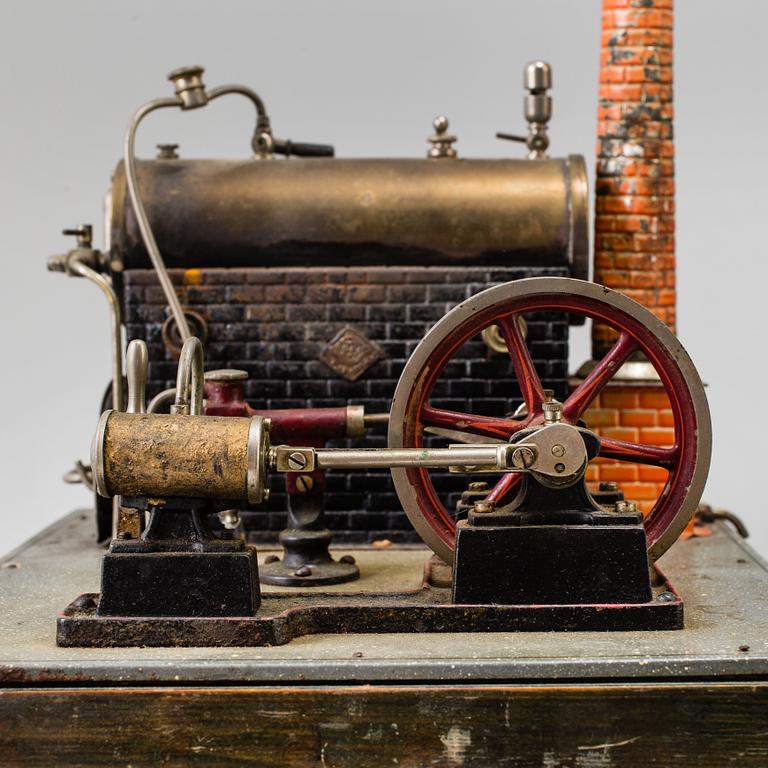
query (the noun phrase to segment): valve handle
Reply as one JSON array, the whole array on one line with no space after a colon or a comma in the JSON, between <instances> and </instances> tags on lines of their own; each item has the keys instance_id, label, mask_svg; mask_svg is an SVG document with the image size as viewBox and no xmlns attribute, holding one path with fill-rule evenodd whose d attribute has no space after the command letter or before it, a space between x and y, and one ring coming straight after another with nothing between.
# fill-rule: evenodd
<instances>
[{"instance_id":1,"label":"valve handle","mask_svg":"<svg viewBox=\"0 0 768 768\"><path fill-rule=\"evenodd\" d=\"M306 142L295 142L289 139L273 139L273 153L286 156L309 157L335 157L335 148L331 145Z\"/></svg>"},{"instance_id":2,"label":"valve handle","mask_svg":"<svg viewBox=\"0 0 768 768\"><path fill-rule=\"evenodd\" d=\"M92 248L92 224L82 224L72 228L66 228L62 230L62 234L66 236L75 236L77 239L77 245L81 248Z\"/></svg>"}]
</instances>

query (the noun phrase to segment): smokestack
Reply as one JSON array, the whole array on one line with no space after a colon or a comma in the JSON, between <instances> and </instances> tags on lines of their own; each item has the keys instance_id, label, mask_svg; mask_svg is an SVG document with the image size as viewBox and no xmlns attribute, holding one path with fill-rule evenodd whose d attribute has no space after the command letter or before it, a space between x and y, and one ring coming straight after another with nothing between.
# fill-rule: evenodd
<instances>
[{"instance_id":1,"label":"smokestack","mask_svg":"<svg viewBox=\"0 0 768 768\"><path fill-rule=\"evenodd\" d=\"M674 161L672 84L673 33L673 0L603 0L596 172L595 281L621 291L643 304L675 330ZM606 389L601 392L585 415L586 422L604 437L660 446L673 445L675 438L671 406L657 375L649 363L629 359ZM587 481L613 488L615 484L646 513L651 510L666 484L667 471L661 468L599 459L588 466ZM601 359L615 340L615 332L595 322L592 327L592 360ZM588 362L577 375L585 375L593 364Z\"/></svg>"},{"instance_id":2,"label":"smokestack","mask_svg":"<svg viewBox=\"0 0 768 768\"><path fill-rule=\"evenodd\" d=\"M595 244L595 281L619 290L643 304L674 330L676 318L674 220L673 66L673 0L603 0L597 145ZM608 328L594 323L592 335L593 359L601 358L616 337Z\"/></svg>"}]
</instances>

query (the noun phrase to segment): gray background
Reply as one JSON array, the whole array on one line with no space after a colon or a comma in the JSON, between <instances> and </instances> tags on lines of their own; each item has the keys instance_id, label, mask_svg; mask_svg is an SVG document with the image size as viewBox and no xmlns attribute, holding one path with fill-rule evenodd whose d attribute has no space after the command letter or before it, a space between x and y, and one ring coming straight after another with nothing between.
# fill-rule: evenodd
<instances>
[{"instance_id":1,"label":"gray background","mask_svg":"<svg viewBox=\"0 0 768 768\"><path fill-rule=\"evenodd\" d=\"M101 200L120 152L123 129L131 112L150 97L169 94L165 73L175 67L196 62L205 66L208 86L240 81L256 88L266 100L278 136L334 143L340 156L422 156L433 115L447 113L463 156L518 156L519 147L494 140L496 130L521 131L521 67L530 58L545 58L555 69L552 154L584 153L593 172L600 21L600 0L540 0L536 2L453 2L449 0L366 2L178 2L79 0L38 2L5 0L0 8L0 104L0 189L2 273L0 295L3 364L0 379L0 468L3 492L0 551L6 551L71 508L91 501L81 488L64 486L59 479L76 457L86 458L100 400L109 376L109 318L103 297L91 283L45 272L46 257L69 246L58 230L82 222L92 222L101 245ZM754 545L768 554L768 518L763 511L762 483L766 474L762 406L766 369L765 219L768 213L764 31L768 13L759 0L678 0L676 11L676 68L679 333L708 385L714 424L714 457L705 499L736 511L752 529ZM226 99L198 113L153 116L140 133L139 152L151 156L158 141L180 142L184 156L240 156L247 154L253 114L245 101ZM588 355L584 331L574 342L574 365Z\"/></svg>"}]
</instances>

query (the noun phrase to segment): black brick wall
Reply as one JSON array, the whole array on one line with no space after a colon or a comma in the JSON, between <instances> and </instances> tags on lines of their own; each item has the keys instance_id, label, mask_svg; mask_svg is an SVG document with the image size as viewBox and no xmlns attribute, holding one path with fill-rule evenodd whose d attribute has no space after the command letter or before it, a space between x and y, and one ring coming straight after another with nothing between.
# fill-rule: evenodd
<instances>
[{"instance_id":1,"label":"black brick wall","mask_svg":"<svg viewBox=\"0 0 768 768\"><path fill-rule=\"evenodd\" d=\"M279 270L272 268L173 270L171 274L183 304L203 315L207 322L206 369L233 367L249 372L245 395L255 408L315 407L362 404L368 413L386 412L403 365L425 332L456 303L496 283L532 276L569 274L564 268L448 268L416 267L355 269L339 268ZM336 540L417 540L399 505L388 473L328 473L326 506L330 527L337 531ZM431 403L436 406L489 415L502 415L515 409L521 400L508 358L492 355L480 339L466 343L438 383ZM153 271L128 269L122 279L128 339L143 338L149 345L150 364L148 395L174 385L176 361L163 344L160 329L167 316L164 298ZM545 385L564 397L567 387L568 331L565 317L542 314L527 317L529 347ZM383 349L386 357L373 364L357 381L348 382L317 359L321 351L340 330L349 324ZM272 501L261 511L244 515L255 540L272 539L285 523L286 501L280 478L273 478ZM464 476L443 474L435 484L450 497L450 505L467 484ZM356 444L372 447L386 446L385 428L371 431Z\"/></svg>"}]
</instances>

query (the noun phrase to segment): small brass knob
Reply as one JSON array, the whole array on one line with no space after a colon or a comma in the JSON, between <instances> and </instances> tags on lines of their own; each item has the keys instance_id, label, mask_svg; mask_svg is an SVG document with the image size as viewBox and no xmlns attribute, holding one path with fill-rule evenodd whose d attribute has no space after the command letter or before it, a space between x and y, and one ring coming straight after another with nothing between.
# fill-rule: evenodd
<instances>
[{"instance_id":1,"label":"small brass knob","mask_svg":"<svg viewBox=\"0 0 768 768\"><path fill-rule=\"evenodd\" d=\"M428 149L427 158L457 158L457 153L452 145L457 140L456 136L448 134L449 122L446 116L440 115L433 120L434 133L428 140L432 146Z\"/></svg>"}]
</instances>

